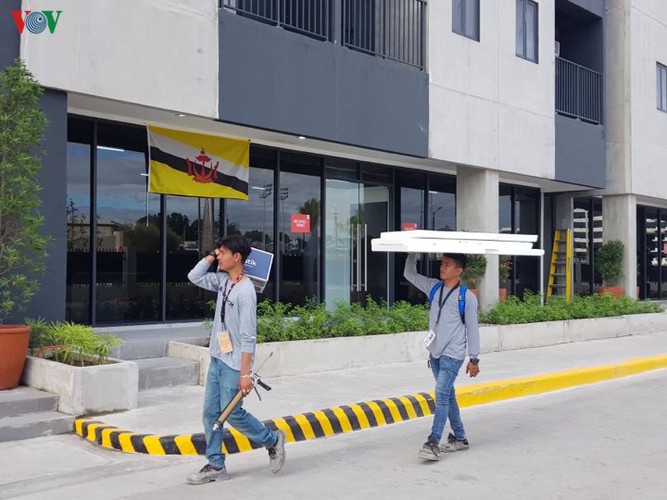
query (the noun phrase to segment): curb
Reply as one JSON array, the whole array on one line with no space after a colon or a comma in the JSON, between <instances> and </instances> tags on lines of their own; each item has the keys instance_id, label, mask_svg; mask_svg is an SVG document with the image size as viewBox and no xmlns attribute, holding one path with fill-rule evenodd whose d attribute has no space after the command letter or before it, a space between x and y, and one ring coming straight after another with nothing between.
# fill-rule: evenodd
<instances>
[{"instance_id":1,"label":"curb","mask_svg":"<svg viewBox=\"0 0 667 500\"><path fill-rule=\"evenodd\" d=\"M286 432L287 442L296 442L382 426L432 415L435 407L433 391L379 400L375 400L346 405L264 421L267 426L273 430L280 429ZM461 387L456 391L460 408L475 406L502 400L527 396L624 377L652 370L667 368L667 354L634 359L615 364L603 365ZM130 453L141 453L153 455L204 455L206 445L203 433L160 436L152 434L139 434L118 428L93 419L80 418L75 420L75 432L85 439L107 448ZM261 447L232 428L224 427L223 450L226 454L245 452Z\"/></svg>"}]
</instances>

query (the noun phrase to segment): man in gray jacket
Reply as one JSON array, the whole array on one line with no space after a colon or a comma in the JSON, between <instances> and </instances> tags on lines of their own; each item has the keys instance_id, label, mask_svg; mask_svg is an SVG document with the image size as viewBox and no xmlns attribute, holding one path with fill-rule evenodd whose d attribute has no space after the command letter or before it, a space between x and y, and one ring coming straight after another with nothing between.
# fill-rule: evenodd
<instances>
[{"instance_id":1,"label":"man in gray jacket","mask_svg":"<svg viewBox=\"0 0 667 500\"><path fill-rule=\"evenodd\" d=\"M188 279L195 285L217 293L217 302L212 326L209 349L211 360L206 382L203 417L208 462L199 472L188 475L188 484L202 484L227 478L225 463L225 455L222 451L223 429L213 430L213 425L220 413L240 390L245 398L253 388L251 370L254 359L256 340L256 310L257 300L254 285L244 274L244 264L251 250L250 244L244 236L233 235L217 242L216 249L198 263L188 274ZM282 468L285 458L285 434L283 430L273 431L242 407L242 400L229 416L228 421L234 428L256 443L268 448L271 472L276 473ZM218 272L209 272L209 268L217 260Z\"/></svg>"},{"instance_id":2,"label":"man in gray jacket","mask_svg":"<svg viewBox=\"0 0 667 500\"><path fill-rule=\"evenodd\" d=\"M451 452L469 449L469 443L466 437L455 393L454 383L468 351L469 361L466 367L466 373L475 378L479 372L479 355L480 345L477 312L477 297L467 289L464 297L465 303L465 323L459 308L461 277L467 261L466 255L460 254L443 254L440 267L440 280L432 279L417 273L415 254L410 254L405 262L404 277L428 296L435 285L442 283L432 300L429 318L429 330L424 342L429 352L430 366L436 381L435 390L436 405L431 432L418 454L419 458L426 460L438 460L441 452ZM445 444L440 444L448 418L452 429Z\"/></svg>"}]
</instances>

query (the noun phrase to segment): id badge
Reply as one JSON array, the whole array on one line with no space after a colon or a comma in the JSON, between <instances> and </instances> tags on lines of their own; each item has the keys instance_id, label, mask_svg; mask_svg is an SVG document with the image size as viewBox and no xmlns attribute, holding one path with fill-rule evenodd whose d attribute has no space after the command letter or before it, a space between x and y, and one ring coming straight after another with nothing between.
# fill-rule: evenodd
<instances>
[{"instance_id":1,"label":"id badge","mask_svg":"<svg viewBox=\"0 0 667 500\"><path fill-rule=\"evenodd\" d=\"M436 335L434 331L433 330L429 330L427 335L423 338L423 342L426 347L428 348L432 344L436 337Z\"/></svg>"},{"instance_id":2,"label":"id badge","mask_svg":"<svg viewBox=\"0 0 667 500\"><path fill-rule=\"evenodd\" d=\"M228 331L221 331L217 336L218 343L222 354L232 353L233 349L231 339Z\"/></svg>"}]
</instances>

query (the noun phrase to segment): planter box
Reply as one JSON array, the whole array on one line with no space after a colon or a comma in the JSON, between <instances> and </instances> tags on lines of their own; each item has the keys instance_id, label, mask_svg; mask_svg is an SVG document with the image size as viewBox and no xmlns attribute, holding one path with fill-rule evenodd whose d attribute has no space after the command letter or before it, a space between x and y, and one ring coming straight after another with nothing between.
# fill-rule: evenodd
<instances>
[{"instance_id":1,"label":"planter box","mask_svg":"<svg viewBox=\"0 0 667 500\"><path fill-rule=\"evenodd\" d=\"M259 364L273 351L273 355L264 366L260 374L266 378L402 362L417 361L426 359L426 351L421 341L427 332L407 332L405 333L267 343L257 344L256 359ZM667 330L667 313L654 313L614 317L508 325L485 325L480 327L481 353L554 345L580 341L602 339ZM167 356L200 362L199 383L204 385L210 359L207 347L179 342L170 341Z\"/></svg>"},{"instance_id":2,"label":"planter box","mask_svg":"<svg viewBox=\"0 0 667 500\"><path fill-rule=\"evenodd\" d=\"M55 394L59 396L58 408L60 412L76 416L96 414L136 408L138 401L138 365L130 361L120 361L106 365L83 367L75 367L47 359L29 356L23 372L22 383L29 386Z\"/></svg>"}]
</instances>

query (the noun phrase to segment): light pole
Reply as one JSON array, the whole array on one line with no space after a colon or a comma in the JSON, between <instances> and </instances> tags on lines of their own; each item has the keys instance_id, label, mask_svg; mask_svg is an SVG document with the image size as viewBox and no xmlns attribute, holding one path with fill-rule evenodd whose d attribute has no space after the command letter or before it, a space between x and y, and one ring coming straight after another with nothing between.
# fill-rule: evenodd
<instances>
[{"instance_id":1,"label":"light pole","mask_svg":"<svg viewBox=\"0 0 667 500\"><path fill-rule=\"evenodd\" d=\"M281 211L282 240L282 245L283 255L285 252L285 228L284 207L285 203L283 202L288 198L289 194L288 192L289 188L285 187L280 189Z\"/></svg>"},{"instance_id":2,"label":"light pole","mask_svg":"<svg viewBox=\"0 0 667 500\"><path fill-rule=\"evenodd\" d=\"M432 212L432 229L434 230L436 229L435 224L435 214L443 208L443 206L441 206Z\"/></svg>"}]
</instances>

